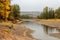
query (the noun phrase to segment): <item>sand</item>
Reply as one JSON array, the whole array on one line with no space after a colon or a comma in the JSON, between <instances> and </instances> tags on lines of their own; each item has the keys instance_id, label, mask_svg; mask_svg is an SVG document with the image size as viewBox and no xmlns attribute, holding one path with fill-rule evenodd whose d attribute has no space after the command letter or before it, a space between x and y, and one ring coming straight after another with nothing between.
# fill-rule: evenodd
<instances>
[{"instance_id":1,"label":"sand","mask_svg":"<svg viewBox=\"0 0 60 40\"><path fill-rule=\"evenodd\" d=\"M37 23L48 26L48 27L52 27L55 28L60 29L60 19L50 19L46 20L40 20L35 23Z\"/></svg>"},{"instance_id":2,"label":"sand","mask_svg":"<svg viewBox=\"0 0 60 40\"><path fill-rule=\"evenodd\" d=\"M55 37L60 38L60 33L55 33L51 34L48 35Z\"/></svg>"},{"instance_id":3,"label":"sand","mask_svg":"<svg viewBox=\"0 0 60 40\"><path fill-rule=\"evenodd\" d=\"M0 40L37 40L34 38L29 34L33 31L27 28L22 25L18 24L15 24L11 23L13 24L13 28L11 29L8 28L3 26L0 26ZM1 24L6 23L4 24L8 23L7 24L10 22L2 22L4 23L0 23Z\"/></svg>"}]
</instances>

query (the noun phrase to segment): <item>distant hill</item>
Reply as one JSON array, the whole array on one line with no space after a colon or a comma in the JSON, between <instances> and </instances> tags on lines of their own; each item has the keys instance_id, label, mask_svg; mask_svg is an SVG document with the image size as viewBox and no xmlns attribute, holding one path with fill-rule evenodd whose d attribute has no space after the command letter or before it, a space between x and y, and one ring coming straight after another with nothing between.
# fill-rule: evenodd
<instances>
[{"instance_id":1,"label":"distant hill","mask_svg":"<svg viewBox=\"0 0 60 40\"><path fill-rule=\"evenodd\" d=\"M27 15L36 16L40 15L40 12L36 11L23 11L22 10L21 15Z\"/></svg>"}]
</instances>

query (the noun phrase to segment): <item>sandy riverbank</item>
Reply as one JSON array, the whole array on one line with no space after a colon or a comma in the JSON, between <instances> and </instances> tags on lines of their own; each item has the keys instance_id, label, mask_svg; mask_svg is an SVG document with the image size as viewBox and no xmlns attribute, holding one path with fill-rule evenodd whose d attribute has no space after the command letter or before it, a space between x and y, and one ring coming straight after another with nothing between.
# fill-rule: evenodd
<instances>
[{"instance_id":1,"label":"sandy riverbank","mask_svg":"<svg viewBox=\"0 0 60 40\"><path fill-rule=\"evenodd\" d=\"M32 30L28 29L22 25L18 24L13 24L13 28L14 29L10 29L3 26L0 26L0 40L37 40L35 39L29 34L33 31ZM4 23L0 23L1 24L11 24L13 23L6 22L2 22Z\"/></svg>"},{"instance_id":2,"label":"sandy riverbank","mask_svg":"<svg viewBox=\"0 0 60 40\"><path fill-rule=\"evenodd\" d=\"M43 19L45 20L41 19L43 20L38 20L37 23L44 25L55 28L60 29L60 19L47 19L49 20Z\"/></svg>"}]
</instances>

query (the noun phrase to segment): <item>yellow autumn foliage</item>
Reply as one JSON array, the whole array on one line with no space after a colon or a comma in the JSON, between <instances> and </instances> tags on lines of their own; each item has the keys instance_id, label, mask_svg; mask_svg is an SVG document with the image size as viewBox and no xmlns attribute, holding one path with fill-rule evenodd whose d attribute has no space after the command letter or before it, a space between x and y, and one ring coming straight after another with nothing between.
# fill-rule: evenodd
<instances>
[{"instance_id":1,"label":"yellow autumn foliage","mask_svg":"<svg viewBox=\"0 0 60 40\"><path fill-rule=\"evenodd\" d=\"M10 0L7 0L3 1L5 0L0 0L0 15L4 16L2 17L6 19L7 19L10 13Z\"/></svg>"}]
</instances>

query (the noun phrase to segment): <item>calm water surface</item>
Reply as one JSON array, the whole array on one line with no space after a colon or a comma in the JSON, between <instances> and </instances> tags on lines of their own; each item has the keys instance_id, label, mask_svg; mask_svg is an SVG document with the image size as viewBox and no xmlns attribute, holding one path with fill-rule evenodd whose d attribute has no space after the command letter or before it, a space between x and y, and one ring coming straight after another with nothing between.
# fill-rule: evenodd
<instances>
[{"instance_id":1,"label":"calm water surface","mask_svg":"<svg viewBox=\"0 0 60 40\"><path fill-rule=\"evenodd\" d=\"M46 34L49 33L47 34L52 33L58 33L58 29L57 31L56 28L50 28L46 29L48 28L44 26L43 25L32 22L22 22L21 24L25 26L30 29L34 30L34 32L30 34L33 36L33 37L39 40L41 39L42 40L60 40L59 38L53 37Z\"/></svg>"}]
</instances>

